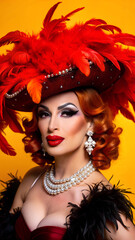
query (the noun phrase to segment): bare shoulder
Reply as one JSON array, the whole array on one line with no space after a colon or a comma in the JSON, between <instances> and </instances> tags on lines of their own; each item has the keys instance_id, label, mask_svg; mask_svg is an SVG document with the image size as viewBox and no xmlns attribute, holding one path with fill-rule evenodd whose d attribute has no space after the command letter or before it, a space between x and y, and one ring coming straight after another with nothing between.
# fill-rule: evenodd
<instances>
[{"instance_id":1,"label":"bare shoulder","mask_svg":"<svg viewBox=\"0 0 135 240\"><path fill-rule=\"evenodd\" d=\"M13 209L17 208L19 208L17 207L22 208L23 202L24 202L28 192L31 187L31 186L35 180L42 172L46 170L45 166L44 168L39 166L32 168L25 174L23 179L17 191L11 208L10 212L13 212Z\"/></svg>"},{"instance_id":2,"label":"bare shoulder","mask_svg":"<svg viewBox=\"0 0 135 240\"><path fill-rule=\"evenodd\" d=\"M123 215L121 213L121 218L123 222L126 227L122 226L122 225L118 220L117 224L118 222L118 229L116 229L113 225L108 223L107 226L110 232L109 232L106 230L105 234L107 238L116 240L122 239L123 240L128 240L126 239L134 240L135 238L135 225L127 218Z\"/></svg>"},{"instance_id":3,"label":"bare shoulder","mask_svg":"<svg viewBox=\"0 0 135 240\"><path fill-rule=\"evenodd\" d=\"M24 177L20 186L20 188L22 191L24 195L23 196L23 200L25 200L25 195L31 186L32 184L35 180L41 173L45 171L45 166L44 168L39 166L32 168L27 172L26 173L24 176Z\"/></svg>"},{"instance_id":4,"label":"bare shoulder","mask_svg":"<svg viewBox=\"0 0 135 240\"><path fill-rule=\"evenodd\" d=\"M45 170L45 167L35 166L37 167L34 167L28 170L28 172L26 172L26 174L24 176L22 183L26 181L32 181L34 179L41 173Z\"/></svg>"},{"instance_id":5,"label":"bare shoulder","mask_svg":"<svg viewBox=\"0 0 135 240\"><path fill-rule=\"evenodd\" d=\"M96 171L94 172L93 172L92 176L89 178L88 183L91 187L92 186L95 184L101 183L107 187L108 188L112 188L112 185L111 184L100 171Z\"/></svg>"}]
</instances>

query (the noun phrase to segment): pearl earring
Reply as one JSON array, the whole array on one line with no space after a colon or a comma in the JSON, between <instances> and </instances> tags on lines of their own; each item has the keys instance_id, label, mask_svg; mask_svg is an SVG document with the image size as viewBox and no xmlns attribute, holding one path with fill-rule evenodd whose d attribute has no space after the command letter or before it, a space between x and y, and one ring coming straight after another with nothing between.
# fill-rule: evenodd
<instances>
[{"instance_id":1,"label":"pearl earring","mask_svg":"<svg viewBox=\"0 0 135 240\"><path fill-rule=\"evenodd\" d=\"M45 149L42 141L41 146L43 155L45 158L46 153L45 155Z\"/></svg>"},{"instance_id":2,"label":"pearl earring","mask_svg":"<svg viewBox=\"0 0 135 240\"><path fill-rule=\"evenodd\" d=\"M86 151L87 151L90 156L91 154L91 153L93 150L96 144L96 142L92 139L93 131L90 131L90 129L87 133L88 138L84 145L86 149Z\"/></svg>"}]
</instances>

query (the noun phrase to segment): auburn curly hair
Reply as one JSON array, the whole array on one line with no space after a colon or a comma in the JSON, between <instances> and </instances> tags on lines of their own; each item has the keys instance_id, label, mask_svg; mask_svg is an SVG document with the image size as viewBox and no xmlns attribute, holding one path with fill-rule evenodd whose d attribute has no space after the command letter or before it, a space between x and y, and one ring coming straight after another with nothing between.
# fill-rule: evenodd
<instances>
[{"instance_id":1,"label":"auburn curly hair","mask_svg":"<svg viewBox=\"0 0 135 240\"><path fill-rule=\"evenodd\" d=\"M105 104L100 96L94 89L88 88L82 88L74 91L77 96L82 110L86 118L91 120L93 122L94 132L93 138L96 142L96 145L93 151L91 156L93 160L93 164L96 168L101 169L106 169L110 167L111 161L118 158L118 148L120 141L119 136L123 130L120 128L116 128L115 124L113 123L113 119L110 108ZM55 159L46 153L46 155L44 158L41 146L41 135L38 126L37 121L38 123L37 114L37 107L35 107L33 111L33 115L32 120L29 121L27 118L23 119L23 125L25 129L26 136L22 139L25 145L25 151L32 153L32 160L38 164L42 166L45 164L50 164Z\"/></svg>"}]
</instances>

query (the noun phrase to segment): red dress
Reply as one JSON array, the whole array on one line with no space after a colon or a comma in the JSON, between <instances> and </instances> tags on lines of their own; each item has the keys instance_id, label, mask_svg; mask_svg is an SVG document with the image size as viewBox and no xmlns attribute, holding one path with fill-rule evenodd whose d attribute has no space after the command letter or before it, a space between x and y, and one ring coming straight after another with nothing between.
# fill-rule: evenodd
<instances>
[{"instance_id":1,"label":"red dress","mask_svg":"<svg viewBox=\"0 0 135 240\"><path fill-rule=\"evenodd\" d=\"M30 231L30 230L27 225L24 219L22 214L21 213L18 219L17 219L15 227L16 231L16 236L17 240L50 240L62 240L63 237L66 231L66 228L59 227L53 226L48 226L40 227L34 230L35 231Z\"/></svg>"}]
</instances>

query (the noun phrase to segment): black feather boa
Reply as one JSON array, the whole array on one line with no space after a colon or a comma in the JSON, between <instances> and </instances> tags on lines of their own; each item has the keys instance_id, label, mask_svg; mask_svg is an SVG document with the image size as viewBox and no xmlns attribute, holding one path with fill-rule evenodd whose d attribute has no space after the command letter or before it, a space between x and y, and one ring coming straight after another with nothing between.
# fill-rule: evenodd
<instances>
[{"instance_id":1,"label":"black feather boa","mask_svg":"<svg viewBox=\"0 0 135 240\"><path fill-rule=\"evenodd\" d=\"M15 234L16 236L15 229L15 223L20 214L20 210L19 208L14 210L14 214L9 213L9 211L12 205L16 192L21 181L21 178L18 178L16 174L15 176L9 173L10 178L11 179L6 182L2 181L2 180L0 181L2 184L4 188L4 189L0 194L0 240L14 240L16 239Z\"/></svg>"},{"instance_id":2,"label":"black feather boa","mask_svg":"<svg viewBox=\"0 0 135 240\"><path fill-rule=\"evenodd\" d=\"M66 222L67 229L66 233L63 239L64 240L104 240L106 239L104 234L106 229L108 232L109 230L107 226L107 223L111 223L117 231L118 229L118 220L122 224L124 228L128 228L124 224L121 218L120 214L123 214L133 222L133 214L132 209L134 207L125 194L132 193L124 189L120 189L119 187L114 185L113 188L109 189L109 186L105 186L101 181L100 183L96 184L92 187L89 186L89 193L86 197L83 193L83 199L79 206L71 203L68 205L72 207L70 214L67 218L67 224Z\"/></svg>"},{"instance_id":3,"label":"black feather boa","mask_svg":"<svg viewBox=\"0 0 135 240\"><path fill-rule=\"evenodd\" d=\"M14 175L10 173L11 174L8 174L10 178L8 181L4 181L0 180L1 183L3 187L3 189L0 193L0 215L7 213L9 213L9 211L11 208L16 192L19 186L21 181L22 181L22 179L17 177L17 174Z\"/></svg>"}]
</instances>

